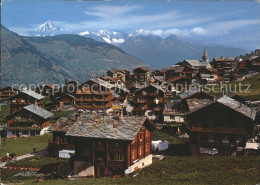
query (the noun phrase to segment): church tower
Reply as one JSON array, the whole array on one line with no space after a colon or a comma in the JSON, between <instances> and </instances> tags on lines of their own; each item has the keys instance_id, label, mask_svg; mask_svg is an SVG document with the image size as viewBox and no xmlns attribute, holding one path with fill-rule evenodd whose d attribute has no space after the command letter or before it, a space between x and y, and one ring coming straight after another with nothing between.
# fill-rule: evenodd
<instances>
[{"instance_id":1,"label":"church tower","mask_svg":"<svg viewBox=\"0 0 260 185\"><path fill-rule=\"evenodd\" d=\"M209 62L209 58L207 54L207 48L205 46L204 55L202 57L202 62Z\"/></svg>"}]
</instances>

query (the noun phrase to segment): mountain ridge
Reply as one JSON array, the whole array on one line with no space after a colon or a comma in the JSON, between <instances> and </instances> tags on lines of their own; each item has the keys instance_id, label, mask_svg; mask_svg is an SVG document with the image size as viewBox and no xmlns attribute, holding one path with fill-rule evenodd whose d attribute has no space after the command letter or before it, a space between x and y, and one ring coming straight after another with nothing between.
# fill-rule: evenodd
<instances>
[{"instance_id":1,"label":"mountain ridge","mask_svg":"<svg viewBox=\"0 0 260 185\"><path fill-rule=\"evenodd\" d=\"M2 87L16 83L62 83L67 79L73 79L82 82L90 78L91 73L98 75L104 75L106 71L112 68L120 68L131 69L140 66L146 66L151 68L151 66L130 55L129 55L116 46L80 36L76 35L63 35L44 37L22 37L15 33L10 31L1 25L2 47L1 46L2 54L2 83Z\"/></svg>"}]
</instances>

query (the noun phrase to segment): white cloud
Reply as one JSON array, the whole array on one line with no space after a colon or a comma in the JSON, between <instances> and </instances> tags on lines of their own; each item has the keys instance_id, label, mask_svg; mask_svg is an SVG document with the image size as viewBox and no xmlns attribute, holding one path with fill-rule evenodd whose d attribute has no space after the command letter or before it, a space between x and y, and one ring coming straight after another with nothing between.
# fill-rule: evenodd
<instances>
[{"instance_id":1,"label":"white cloud","mask_svg":"<svg viewBox=\"0 0 260 185\"><path fill-rule=\"evenodd\" d=\"M140 9L140 7L135 5L116 6L114 6L116 5L104 5L100 6L96 6L89 8L90 9L83 12L87 15L89 15L96 16L102 18L106 18L120 15L128 13L138 9Z\"/></svg>"},{"instance_id":2,"label":"white cloud","mask_svg":"<svg viewBox=\"0 0 260 185\"><path fill-rule=\"evenodd\" d=\"M192 29L193 33L199 35L203 35L207 34L208 30L201 27L196 27Z\"/></svg>"}]
</instances>

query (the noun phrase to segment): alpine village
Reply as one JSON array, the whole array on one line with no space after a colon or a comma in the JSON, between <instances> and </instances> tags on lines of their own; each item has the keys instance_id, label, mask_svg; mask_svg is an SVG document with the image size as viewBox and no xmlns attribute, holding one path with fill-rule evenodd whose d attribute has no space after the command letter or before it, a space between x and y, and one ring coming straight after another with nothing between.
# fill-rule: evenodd
<instances>
[{"instance_id":1,"label":"alpine village","mask_svg":"<svg viewBox=\"0 0 260 185\"><path fill-rule=\"evenodd\" d=\"M33 184L37 183L62 184L76 183L89 184L153 184L163 182L163 184L194 184L194 180L200 184L254 184L259 183L259 161L260 105L259 87L260 81L260 49L256 50L252 53L234 58L230 57L215 57L210 62L206 46L200 61L187 59L171 66L160 69L150 69L141 66L129 71L125 69L110 69L105 76L97 76L91 73L91 78L82 83L72 80L66 80L64 84L43 84L33 89L24 86L20 87L8 86L0 89L1 111L1 178L4 183ZM247 86L242 86L239 92L232 91L239 83L252 85L249 89L251 93L246 93ZM207 90L216 86L217 93Z\"/></svg>"}]
</instances>

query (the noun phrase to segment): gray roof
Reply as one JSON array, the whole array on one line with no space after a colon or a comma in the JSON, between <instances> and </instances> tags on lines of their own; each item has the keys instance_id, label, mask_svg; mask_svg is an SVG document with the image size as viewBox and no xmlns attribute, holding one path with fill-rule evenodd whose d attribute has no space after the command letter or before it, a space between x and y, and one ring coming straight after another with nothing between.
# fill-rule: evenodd
<instances>
[{"instance_id":1,"label":"gray roof","mask_svg":"<svg viewBox=\"0 0 260 185\"><path fill-rule=\"evenodd\" d=\"M36 105L32 104L24 107L22 108L25 109L45 119L46 119L50 118L54 116L54 114Z\"/></svg>"},{"instance_id":2,"label":"gray roof","mask_svg":"<svg viewBox=\"0 0 260 185\"><path fill-rule=\"evenodd\" d=\"M184 60L187 62L192 66L197 67L205 67L210 63L206 62L202 62L199 60Z\"/></svg>"},{"instance_id":3,"label":"gray roof","mask_svg":"<svg viewBox=\"0 0 260 185\"><path fill-rule=\"evenodd\" d=\"M52 125L48 130L50 131L63 132L67 132L68 129L73 125L74 121L76 121L74 116L72 117L73 116L68 116L66 117L61 117L53 124Z\"/></svg>"},{"instance_id":4,"label":"gray roof","mask_svg":"<svg viewBox=\"0 0 260 185\"><path fill-rule=\"evenodd\" d=\"M232 109L236 110L236 111L241 113L242 114L243 114L248 117L254 120L256 116L256 112L255 109L249 107L231 98L227 96L223 96L223 97L217 100L217 102L218 102L226 106L231 108Z\"/></svg>"},{"instance_id":5,"label":"gray roof","mask_svg":"<svg viewBox=\"0 0 260 185\"><path fill-rule=\"evenodd\" d=\"M103 115L92 113L85 113L80 116L80 117L68 130L66 134L66 135L70 136L74 136L90 138L114 139L119 140L126 140L133 141L135 137L144 123L147 118L145 117L123 117L120 121L118 118L111 116L107 115Z\"/></svg>"},{"instance_id":6,"label":"gray roof","mask_svg":"<svg viewBox=\"0 0 260 185\"><path fill-rule=\"evenodd\" d=\"M24 89L26 90L23 90L20 92L28 95L38 100L40 100L44 98L44 96L42 96L42 95L35 92L35 91Z\"/></svg>"},{"instance_id":7,"label":"gray roof","mask_svg":"<svg viewBox=\"0 0 260 185\"><path fill-rule=\"evenodd\" d=\"M199 89L195 88L190 88L189 90L184 92L180 94L179 95L180 98L183 99L190 96L191 95L195 93L199 92Z\"/></svg>"},{"instance_id":8,"label":"gray roof","mask_svg":"<svg viewBox=\"0 0 260 185\"><path fill-rule=\"evenodd\" d=\"M121 90L125 92L131 92L127 89L119 86L120 85L115 84L111 84L104 80L99 78L94 78L89 80L95 83L99 84L99 85L109 89L114 89L112 88L117 89L119 89L120 92Z\"/></svg>"},{"instance_id":9,"label":"gray roof","mask_svg":"<svg viewBox=\"0 0 260 185\"><path fill-rule=\"evenodd\" d=\"M231 57L217 57L213 58L213 61L222 61L223 63L223 61L227 62L227 61L231 62L235 62L235 59Z\"/></svg>"},{"instance_id":10,"label":"gray roof","mask_svg":"<svg viewBox=\"0 0 260 185\"><path fill-rule=\"evenodd\" d=\"M165 81L164 76L153 76L154 79L160 81L160 82L164 82Z\"/></svg>"},{"instance_id":11,"label":"gray roof","mask_svg":"<svg viewBox=\"0 0 260 185\"><path fill-rule=\"evenodd\" d=\"M212 101L209 99L188 99L186 100L190 111L192 111L200 108L201 107L202 107L211 103Z\"/></svg>"}]
</instances>

